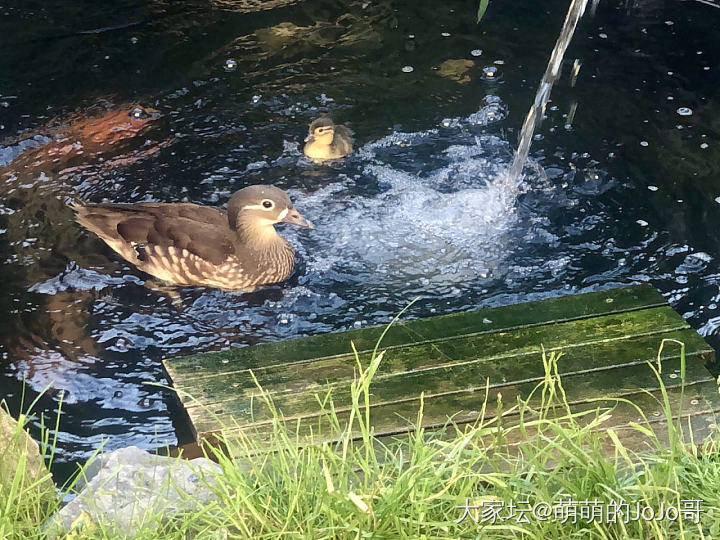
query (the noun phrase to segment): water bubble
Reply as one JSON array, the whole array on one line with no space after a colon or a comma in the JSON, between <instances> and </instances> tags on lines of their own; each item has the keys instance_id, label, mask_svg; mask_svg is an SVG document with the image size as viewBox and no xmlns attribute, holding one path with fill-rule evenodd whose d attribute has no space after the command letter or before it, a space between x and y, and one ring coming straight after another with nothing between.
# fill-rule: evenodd
<instances>
[{"instance_id":1,"label":"water bubble","mask_svg":"<svg viewBox=\"0 0 720 540\"><path fill-rule=\"evenodd\" d=\"M148 115L145 110L139 107L136 107L130 111L129 116L133 119L138 120L148 118Z\"/></svg>"},{"instance_id":2,"label":"water bubble","mask_svg":"<svg viewBox=\"0 0 720 540\"><path fill-rule=\"evenodd\" d=\"M147 408L149 408L151 404L151 400L149 398L145 397L146 398L141 398L137 403L140 407Z\"/></svg>"},{"instance_id":3,"label":"water bubble","mask_svg":"<svg viewBox=\"0 0 720 540\"><path fill-rule=\"evenodd\" d=\"M641 146L645 147L649 146L649 143L646 141L641 141L640 144Z\"/></svg>"},{"instance_id":4,"label":"water bubble","mask_svg":"<svg viewBox=\"0 0 720 540\"><path fill-rule=\"evenodd\" d=\"M123 396L123 392L118 390L114 392L113 397L117 399L117 398L121 398Z\"/></svg>"},{"instance_id":5,"label":"water bubble","mask_svg":"<svg viewBox=\"0 0 720 540\"><path fill-rule=\"evenodd\" d=\"M636 223L641 226L644 227L648 225L648 222L644 220L640 219L639 219L635 221L637 222Z\"/></svg>"},{"instance_id":6,"label":"water bubble","mask_svg":"<svg viewBox=\"0 0 720 540\"><path fill-rule=\"evenodd\" d=\"M608 35L604 33L600 33L599 36L602 39L607 39Z\"/></svg>"},{"instance_id":7,"label":"water bubble","mask_svg":"<svg viewBox=\"0 0 720 540\"><path fill-rule=\"evenodd\" d=\"M414 68L411 66L407 65L403 67L402 68L402 72L406 73L410 73L414 71Z\"/></svg>"},{"instance_id":8,"label":"water bubble","mask_svg":"<svg viewBox=\"0 0 720 540\"><path fill-rule=\"evenodd\" d=\"M499 65L504 65L504 60L502 60L498 59L500 60L496 60L495 59L494 64Z\"/></svg>"},{"instance_id":9,"label":"water bubble","mask_svg":"<svg viewBox=\"0 0 720 540\"><path fill-rule=\"evenodd\" d=\"M677 109L677 113L681 116L688 116L692 115L692 111L693 110L688 107L681 107Z\"/></svg>"},{"instance_id":10,"label":"water bubble","mask_svg":"<svg viewBox=\"0 0 720 540\"><path fill-rule=\"evenodd\" d=\"M706 149L710 146L706 143L701 143L700 146L701 149Z\"/></svg>"},{"instance_id":11,"label":"water bubble","mask_svg":"<svg viewBox=\"0 0 720 540\"><path fill-rule=\"evenodd\" d=\"M413 34L409 34L408 37L410 39L414 39L415 37L415 35Z\"/></svg>"},{"instance_id":12,"label":"water bubble","mask_svg":"<svg viewBox=\"0 0 720 540\"><path fill-rule=\"evenodd\" d=\"M666 20L665 23L666 25L670 26L674 25L674 22L670 20Z\"/></svg>"},{"instance_id":13,"label":"water bubble","mask_svg":"<svg viewBox=\"0 0 720 540\"><path fill-rule=\"evenodd\" d=\"M440 34L444 37L449 37L451 34L447 32L443 32Z\"/></svg>"},{"instance_id":14,"label":"water bubble","mask_svg":"<svg viewBox=\"0 0 720 540\"><path fill-rule=\"evenodd\" d=\"M480 49L475 49L471 51L471 55L477 57L482 55L482 50Z\"/></svg>"},{"instance_id":15,"label":"water bubble","mask_svg":"<svg viewBox=\"0 0 720 540\"><path fill-rule=\"evenodd\" d=\"M672 96L667 96L666 100L667 99L669 101L673 101L674 99L674 97Z\"/></svg>"},{"instance_id":16,"label":"water bubble","mask_svg":"<svg viewBox=\"0 0 720 540\"><path fill-rule=\"evenodd\" d=\"M653 185L649 185L647 188L648 190L653 191L653 192L658 190L658 187Z\"/></svg>"},{"instance_id":17,"label":"water bubble","mask_svg":"<svg viewBox=\"0 0 720 540\"><path fill-rule=\"evenodd\" d=\"M138 42L138 38L134 36L130 38L130 42L133 44L139 43Z\"/></svg>"},{"instance_id":18,"label":"water bubble","mask_svg":"<svg viewBox=\"0 0 720 540\"><path fill-rule=\"evenodd\" d=\"M262 96L260 95L253 95L251 99L251 103L256 104L260 102L262 98Z\"/></svg>"},{"instance_id":19,"label":"water bubble","mask_svg":"<svg viewBox=\"0 0 720 540\"><path fill-rule=\"evenodd\" d=\"M233 59L227 59L224 64L224 68L226 72L232 72L236 70L237 68L237 62Z\"/></svg>"},{"instance_id":20,"label":"water bubble","mask_svg":"<svg viewBox=\"0 0 720 540\"><path fill-rule=\"evenodd\" d=\"M716 202L720 204L720 195L719 197L717 197L713 200Z\"/></svg>"},{"instance_id":21,"label":"water bubble","mask_svg":"<svg viewBox=\"0 0 720 540\"><path fill-rule=\"evenodd\" d=\"M703 70L708 71L710 70L710 66L704 66Z\"/></svg>"},{"instance_id":22,"label":"water bubble","mask_svg":"<svg viewBox=\"0 0 720 540\"><path fill-rule=\"evenodd\" d=\"M489 80L497 78L497 74L498 70L496 67L492 66L488 66L483 68L482 73L482 78Z\"/></svg>"}]
</instances>

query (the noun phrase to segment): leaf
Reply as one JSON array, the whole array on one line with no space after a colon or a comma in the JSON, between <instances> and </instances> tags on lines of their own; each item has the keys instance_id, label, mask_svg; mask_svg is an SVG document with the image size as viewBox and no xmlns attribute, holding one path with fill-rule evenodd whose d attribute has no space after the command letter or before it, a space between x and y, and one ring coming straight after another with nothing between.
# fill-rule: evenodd
<instances>
[{"instance_id":1,"label":"leaf","mask_svg":"<svg viewBox=\"0 0 720 540\"><path fill-rule=\"evenodd\" d=\"M368 505L357 495L353 492L349 492L347 496L350 501L354 503L357 508L364 513L370 513L370 509Z\"/></svg>"},{"instance_id":2,"label":"leaf","mask_svg":"<svg viewBox=\"0 0 720 540\"><path fill-rule=\"evenodd\" d=\"M477 23L481 23L480 22L484 15L487 9L489 4L489 0L480 0L480 1L477 13Z\"/></svg>"}]
</instances>

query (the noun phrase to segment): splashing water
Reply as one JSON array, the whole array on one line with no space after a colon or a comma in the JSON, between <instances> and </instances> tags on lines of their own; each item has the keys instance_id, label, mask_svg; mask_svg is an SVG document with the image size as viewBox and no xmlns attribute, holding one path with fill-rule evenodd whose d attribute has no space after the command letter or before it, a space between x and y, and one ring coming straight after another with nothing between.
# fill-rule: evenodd
<instances>
[{"instance_id":1,"label":"splashing water","mask_svg":"<svg viewBox=\"0 0 720 540\"><path fill-rule=\"evenodd\" d=\"M451 285L485 276L502 261L506 251L502 238L515 222L515 200L520 185L505 174L513 153L508 143L495 135L483 132L483 128L505 117L506 111L499 98L488 96L485 107L467 117L442 120L440 128L413 133L395 133L359 149L356 157L361 163L361 173L354 178L349 177L302 197L303 212L309 215L323 235L313 235L304 257L310 272L321 274L333 270L346 274L361 275L364 283L394 284L404 288L409 285ZM417 170L417 163L428 163L428 149L433 169ZM288 229L286 235L298 234Z\"/></svg>"}]
</instances>

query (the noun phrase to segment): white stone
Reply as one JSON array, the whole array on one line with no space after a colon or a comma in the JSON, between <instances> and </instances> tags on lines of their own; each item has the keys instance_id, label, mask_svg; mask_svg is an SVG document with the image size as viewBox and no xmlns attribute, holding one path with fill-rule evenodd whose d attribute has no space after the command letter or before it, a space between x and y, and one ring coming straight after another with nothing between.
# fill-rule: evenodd
<instances>
[{"instance_id":1,"label":"white stone","mask_svg":"<svg viewBox=\"0 0 720 540\"><path fill-rule=\"evenodd\" d=\"M135 537L136 528L141 524L146 531L150 520L165 520L180 512L185 512L206 504L217 498L210 488L221 470L218 465L205 458L189 460L153 455L137 447L131 446L100 455L87 466L87 482L76 497L49 520L47 531L51 536L70 530L73 523L84 522L103 523L109 529L124 537Z\"/></svg>"}]
</instances>

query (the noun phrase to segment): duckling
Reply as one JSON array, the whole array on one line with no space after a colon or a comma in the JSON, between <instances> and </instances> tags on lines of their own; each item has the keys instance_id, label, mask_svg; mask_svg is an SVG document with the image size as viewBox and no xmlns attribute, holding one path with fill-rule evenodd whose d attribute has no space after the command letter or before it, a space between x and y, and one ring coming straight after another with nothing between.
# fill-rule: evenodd
<instances>
[{"instance_id":1,"label":"duckling","mask_svg":"<svg viewBox=\"0 0 720 540\"><path fill-rule=\"evenodd\" d=\"M329 117L321 117L314 120L309 127L309 135L303 140L307 143L304 147L304 152L306 156L314 160L326 160L343 158L353 152L352 131L344 126L340 125L335 125Z\"/></svg>"},{"instance_id":2,"label":"duckling","mask_svg":"<svg viewBox=\"0 0 720 540\"><path fill-rule=\"evenodd\" d=\"M294 249L275 229L274 224L283 222L313 229L313 224L298 212L285 192L273 186L252 185L239 190L230 197L226 213L211 207L188 203L73 204L77 222L98 236L123 258L145 272L163 281L182 286L206 286L231 291L250 291L261 285L282 282L291 275L294 265Z\"/></svg>"}]
</instances>

